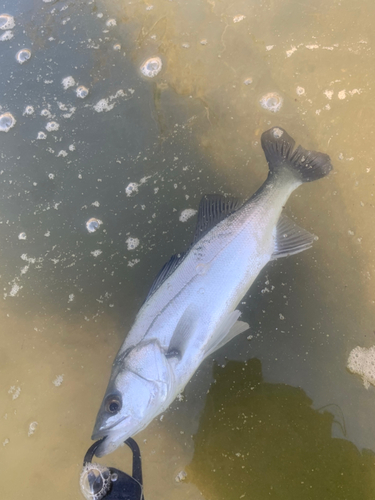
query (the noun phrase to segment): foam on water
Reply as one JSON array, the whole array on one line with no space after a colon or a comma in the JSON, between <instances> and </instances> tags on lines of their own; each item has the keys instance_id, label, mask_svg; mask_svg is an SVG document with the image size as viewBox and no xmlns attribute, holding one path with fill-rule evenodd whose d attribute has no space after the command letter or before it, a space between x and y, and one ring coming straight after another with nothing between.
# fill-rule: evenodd
<instances>
[{"instance_id":1,"label":"foam on water","mask_svg":"<svg viewBox=\"0 0 375 500\"><path fill-rule=\"evenodd\" d=\"M90 252L92 256L93 255L95 257L97 257L102 254L102 250L98 250L100 249L96 250Z\"/></svg>"},{"instance_id":2,"label":"foam on water","mask_svg":"<svg viewBox=\"0 0 375 500\"><path fill-rule=\"evenodd\" d=\"M23 232L19 234L18 237L19 240L26 240L27 237L25 232Z\"/></svg>"},{"instance_id":3,"label":"foam on water","mask_svg":"<svg viewBox=\"0 0 375 500\"><path fill-rule=\"evenodd\" d=\"M106 22L106 26L108 27L112 27L117 25L117 23L115 19L111 18L112 19L108 19Z\"/></svg>"},{"instance_id":4,"label":"foam on water","mask_svg":"<svg viewBox=\"0 0 375 500\"><path fill-rule=\"evenodd\" d=\"M299 86L297 86L296 91L297 95L301 96L305 94L305 89L303 87Z\"/></svg>"},{"instance_id":5,"label":"foam on water","mask_svg":"<svg viewBox=\"0 0 375 500\"><path fill-rule=\"evenodd\" d=\"M9 390L8 389L8 394L12 395L12 400L18 399L18 396L19 398L21 392L21 388L18 386L11 386Z\"/></svg>"},{"instance_id":6,"label":"foam on water","mask_svg":"<svg viewBox=\"0 0 375 500\"><path fill-rule=\"evenodd\" d=\"M128 97L128 94L123 89L119 89L114 95L110 95L109 97L101 99L101 100L96 103L93 107L95 111L99 113L102 112L107 112L113 109L117 103L117 100L121 97ZM128 89L129 93L132 95L135 91L132 89Z\"/></svg>"},{"instance_id":7,"label":"foam on water","mask_svg":"<svg viewBox=\"0 0 375 500\"><path fill-rule=\"evenodd\" d=\"M152 78L159 74L162 68L162 62L160 58L161 57L153 57L148 59L141 65L140 70L143 75L149 78Z\"/></svg>"},{"instance_id":8,"label":"foam on water","mask_svg":"<svg viewBox=\"0 0 375 500\"><path fill-rule=\"evenodd\" d=\"M28 437L29 437L35 433L33 432L35 432L38 425L38 422L35 421L30 423L28 433Z\"/></svg>"},{"instance_id":9,"label":"foam on water","mask_svg":"<svg viewBox=\"0 0 375 500\"><path fill-rule=\"evenodd\" d=\"M131 196L137 193L138 192L139 184L137 183L132 182L125 188L125 192L127 196Z\"/></svg>"},{"instance_id":10,"label":"foam on water","mask_svg":"<svg viewBox=\"0 0 375 500\"><path fill-rule=\"evenodd\" d=\"M106 98L99 100L95 106L94 104L94 110L99 113L102 112L107 112L113 109L115 105L114 103L110 104L109 105L108 99L104 99Z\"/></svg>"},{"instance_id":11,"label":"foam on water","mask_svg":"<svg viewBox=\"0 0 375 500\"><path fill-rule=\"evenodd\" d=\"M21 64L25 63L27 61L31 58L31 51L28 49L21 49L21 50L17 52L16 57L17 62Z\"/></svg>"},{"instance_id":12,"label":"foam on water","mask_svg":"<svg viewBox=\"0 0 375 500\"><path fill-rule=\"evenodd\" d=\"M197 210L193 209L186 209L181 212L179 219L182 222L186 222L186 221L197 213Z\"/></svg>"},{"instance_id":13,"label":"foam on water","mask_svg":"<svg viewBox=\"0 0 375 500\"><path fill-rule=\"evenodd\" d=\"M37 140L43 140L47 138L47 134L42 131L39 131L37 135Z\"/></svg>"},{"instance_id":14,"label":"foam on water","mask_svg":"<svg viewBox=\"0 0 375 500\"><path fill-rule=\"evenodd\" d=\"M236 23L240 22L246 18L246 16L241 14L239 15L237 15L233 17L233 22Z\"/></svg>"},{"instance_id":15,"label":"foam on water","mask_svg":"<svg viewBox=\"0 0 375 500\"><path fill-rule=\"evenodd\" d=\"M270 92L261 97L260 101L259 101L262 107L272 112L278 112L281 108L283 103L283 99L282 98L278 93L274 92Z\"/></svg>"},{"instance_id":16,"label":"foam on water","mask_svg":"<svg viewBox=\"0 0 375 500\"><path fill-rule=\"evenodd\" d=\"M65 77L62 81L62 83L64 90L66 90L71 87L73 87L76 83L73 77L71 76L67 76L69 77Z\"/></svg>"},{"instance_id":17,"label":"foam on water","mask_svg":"<svg viewBox=\"0 0 375 500\"><path fill-rule=\"evenodd\" d=\"M88 95L89 91L85 86L79 86L78 88L77 86L76 93L77 97L82 98L82 99L86 97Z\"/></svg>"},{"instance_id":18,"label":"foam on water","mask_svg":"<svg viewBox=\"0 0 375 500\"><path fill-rule=\"evenodd\" d=\"M137 246L138 248L139 243L139 239L138 238L134 238L130 237L126 240L127 248L129 250L134 250Z\"/></svg>"},{"instance_id":19,"label":"foam on water","mask_svg":"<svg viewBox=\"0 0 375 500\"><path fill-rule=\"evenodd\" d=\"M9 31L5 31L0 37L0 41L7 41L12 39L14 35L12 31L8 30Z\"/></svg>"},{"instance_id":20,"label":"foam on water","mask_svg":"<svg viewBox=\"0 0 375 500\"><path fill-rule=\"evenodd\" d=\"M182 470L176 475L175 480L178 484L179 483L186 480L187 474L184 470Z\"/></svg>"},{"instance_id":21,"label":"foam on water","mask_svg":"<svg viewBox=\"0 0 375 500\"><path fill-rule=\"evenodd\" d=\"M361 376L365 387L368 389L372 383L375 387L375 346L368 348L362 348L358 346L351 351L347 362L347 366L350 371Z\"/></svg>"},{"instance_id":22,"label":"foam on water","mask_svg":"<svg viewBox=\"0 0 375 500\"><path fill-rule=\"evenodd\" d=\"M40 113L41 116L48 118L52 116L50 111L49 110L45 108L46 109L42 109Z\"/></svg>"},{"instance_id":23,"label":"foam on water","mask_svg":"<svg viewBox=\"0 0 375 500\"><path fill-rule=\"evenodd\" d=\"M121 50L121 45L119 44L114 44L113 49L113 50L117 51Z\"/></svg>"},{"instance_id":24,"label":"foam on water","mask_svg":"<svg viewBox=\"0 0 375 500\"><path fill-rule=\"evenodd\" d=\"M10 15L6 14L1 14L0 17L0 29L3 30L10 30L14 28L15 24L14 17Z\"/></svg>"},{"instance_id":25,"label":"foam on water","mask_svg":"<svg viewBox=\"0 0 375 500\"><path fill-rule=\"evenodd\" d=\"M31 115L35 112L34 107L30 105L29 105L27 106L26 106L24 111L23 114L24 116Z\"/></svg>"},{"instance_id":26,"label":"foam on water","mask_svg":"<svg viewBox=\"0 0 375 500\"><path fill-rule=\"evenodd\" d=\"M0 131L7 132L15 125L16 121L12 114L8 112L1 115L0 116Z\"/></svg>"},{"instance_id":27,"label":"foam on water","mask_svg":"<svg viewBox=\"0 0 375 500\"><path fill-rule=\"evenodd\" d=\"M62 383L64 378L64 374L63 374L56 376L56 377L52 383L57 387L61 386Z\"/></svg>"},{"instance_id":28,"label":"foam on water","mask_svg":"<svg viewBox=\"0 0 375 500\"><path fill-rule=\"evenodd\" d=\"M48 122L45 127L47 131L51 132L52 131L57 131L59 128L59 124L57 122L51 121L52 122Z\"/></svg>"}]
</instances>

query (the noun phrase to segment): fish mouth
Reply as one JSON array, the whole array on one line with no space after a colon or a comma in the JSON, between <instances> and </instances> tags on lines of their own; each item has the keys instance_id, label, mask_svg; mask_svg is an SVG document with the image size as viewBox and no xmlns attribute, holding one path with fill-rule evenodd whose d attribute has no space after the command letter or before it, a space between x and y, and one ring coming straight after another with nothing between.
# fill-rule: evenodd
<instances>
[{"instance_id":1,"label":"fish mouth","mask_svg":"<svg viewBox=\"0 0 375 500\"><path fill-rule=\"evenodd\" d=\"M116 422L104 428L99 428L97 431L95 426L91 439L95 441L95 440L103 438L106 438L108 435L110 430L117 426L126 419L128 418L128 416L124 416Z\"/></svg>"},{"instance_id":2,"label":"fish mouth","mask_svg":"<svg viewBox=\"0 0 375 500\"><path fill-rule=\"evenodd\" d=\"M112 432L110 431L106 436L95 443L96 447L94 452L96 457L102 457L111 453L124 443L125 440L129 437L129 433L117 432L115 428ZM100 432L93 434L93 438L96 439Z\"/></svg>"}]
</instances>

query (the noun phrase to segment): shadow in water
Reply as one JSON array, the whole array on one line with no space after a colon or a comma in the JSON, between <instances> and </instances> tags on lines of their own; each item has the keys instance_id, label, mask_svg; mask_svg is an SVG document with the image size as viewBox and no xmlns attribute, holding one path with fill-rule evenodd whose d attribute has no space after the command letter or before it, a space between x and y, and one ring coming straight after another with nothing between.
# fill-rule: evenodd
<instances>
[{"instance_id":1,"label":"shadow in water","mask_svg":"<svg viewBox=\"0 0 375 500\"><path fill-rule=\"evenodd\" d=\"M302 389L282 384L267 383L263 380L261 364L257 358L245 363L231 361L223 368L217 364L214 368L214 383L208 395L198 431L194 438L195 448L193 459L187 470L189 479L197 485L207 499L224 500L246 498L261 500L268 498L282 499L369 500L375 498L375 454L369 450L358 451L354 444L345 439L333 438L331 432L335 417L325 409L316 410L311 407L312 402Z\"/></svg>"}]
</instances>

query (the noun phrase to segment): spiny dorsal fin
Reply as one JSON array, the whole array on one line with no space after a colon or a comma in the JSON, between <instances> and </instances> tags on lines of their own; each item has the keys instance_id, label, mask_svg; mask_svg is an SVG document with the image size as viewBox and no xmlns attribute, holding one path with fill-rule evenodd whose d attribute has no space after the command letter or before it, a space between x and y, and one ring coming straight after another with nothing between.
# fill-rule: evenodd
<instances>
[{"instance_id":1,"label":"spiny dorsal fin","mask_svg":"<svg viewBox=\"0 0 375 500\"><path fill-rule=\"evenodd\" d=\"M145 300L145 302L150 298L163 283L172 274L182 261L186 254L187 253L178 253L180 254L173 255L168 262L166 262L156 277L153 283Z\"/></svg>"},{"instance_id":2,"label":"spiny dorsal fin","mask_svg":"<svg viewBox=\"0 0 375 500\"><path fill-rule=\"evenodd\" d=\"M280 217L275 230L275 248L271 258L273 260L295 254L311 248L313 241L318 239L317 237L300 227L287 217L283 213Z\"/></svg>"},{"instance_id":3,"label":"spiny dorsal fin","mask_svg":"<svg viewBox=\"0 0 375 500\"><path fill-rule=\"evenodd\" d=\"M198 210L198 215L196 228L193 241L193 245L209 232L213 227L240 208L243 204L238 199L231 197L226 197L214 194L215 195L204 195L201 200Z\"/></svg>"}]
</instances>

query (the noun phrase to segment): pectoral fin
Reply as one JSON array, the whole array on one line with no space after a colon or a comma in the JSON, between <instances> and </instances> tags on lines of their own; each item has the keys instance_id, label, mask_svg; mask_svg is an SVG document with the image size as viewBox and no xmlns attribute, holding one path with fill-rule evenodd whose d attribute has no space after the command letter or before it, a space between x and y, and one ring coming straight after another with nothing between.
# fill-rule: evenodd
<instances>
[{"instance_id":1,"label":"pectoral fin","mask_svg":"<svg viewBox=\"0 0 375 500\"><path fill-rule=\"evenodd\" d=\"M176 357L181 358L185 352L187 344L193 333L197 322L198 316L195 311L195 307L192 303L184 312L181 317L172 336L166 356L169 357Z\"/></svg>"},{"instance_id":2,"label":"pectoral fin","mask_svg":"<svg viewBox=\"0 0 375 500\"><path fill-rule=\"evenodd\" d=\"M249 327L248 323L244 322L238 320L241 314L237 309L228 315L228 316L213 335L211 341L207 346L205 353L205 357L207 357L217 350L222 347L231 340L242 332L246 331Z\"/></svg>"},{"instance_id":3,"label":"pectoral fin","mask_svg":"<svg viewBox=\"0 0 375 500\"><path fill-rule=\"evenodd\" d=\"M286 215L282 214L275 229L275 248L271 258L273 260L295 254L311 248L313 241L317 239L317 237L300 227L287 217Z\"/></svg>"}]
</instances>

